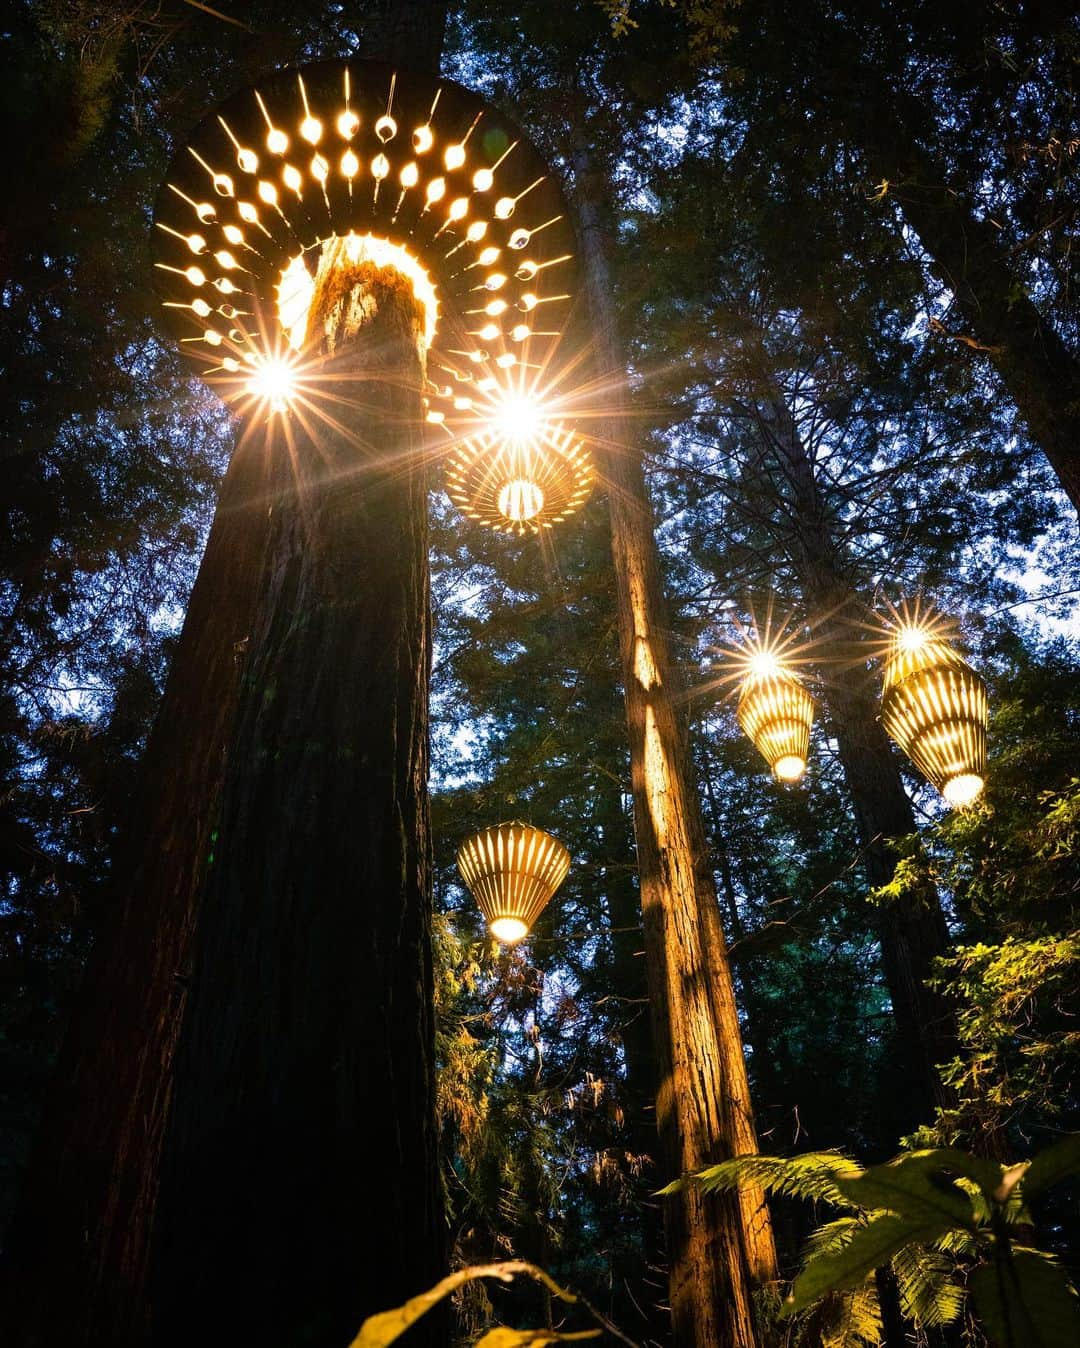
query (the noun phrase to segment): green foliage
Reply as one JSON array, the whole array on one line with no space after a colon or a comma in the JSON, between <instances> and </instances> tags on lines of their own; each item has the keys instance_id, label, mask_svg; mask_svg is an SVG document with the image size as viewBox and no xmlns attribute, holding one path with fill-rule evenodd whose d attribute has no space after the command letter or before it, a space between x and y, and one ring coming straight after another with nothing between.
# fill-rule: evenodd
<instances>
[{"instance_id":1,"label":"green foliage","mask_svg":"<svg viewBox=\"0 0 1080 1348\"><path fill-rule=\"evenodd\" d=\"M1003 1348L1069 1348L1080 1331L1080 1302L1058 1264L1047 1254L1016 1241L1029 1238L1031 1216L1026 1204L1053 1186L1080 1175L1080 1135L1074 1135L1012 1168L953 1148L905 1152L890 1163L861 1170L852 1160L835 1153L810 1153L789 1158L754 1156L733 1159L678 1181L669 1191L693 1184L709 1191L730 1191L742 1185L762 1186L770 1194L793 1196L846 1209L848 1214L819 1226L804 1247L803 1266L783 1307L783 1316L795 1319L800 1340L812 1333L838 1344L876 1343L882 1325L874 1275L886 1267L895 1279L903 1316L923 1330L954 1324L963 1315L967 1291L991 1338Z\"/></svg>"}]
</instances>

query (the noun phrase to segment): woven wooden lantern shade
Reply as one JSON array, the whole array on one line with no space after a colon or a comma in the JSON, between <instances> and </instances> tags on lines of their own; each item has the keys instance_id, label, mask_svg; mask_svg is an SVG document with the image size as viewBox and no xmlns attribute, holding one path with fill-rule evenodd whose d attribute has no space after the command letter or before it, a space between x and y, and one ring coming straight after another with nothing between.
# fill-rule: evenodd
<instances>
[{"instance_id":1,"label":"woven wooden lantern shade","mask_svg":"<svg viewBox=\"0 0 1080 1348\"><path fill-rule=\"evenodd\" d=\"M506 943L513 943L523 938L565 879L571 863L567 848L551 835L525 824L513 822L498 825L472 836L459 849L457 860L461 875L485 917L492 935Z\"/></svg>"},{"instance_id":2,"label":"woven wooden lantern shade","mask_svg":"<svg viewBox=\"0 0 1080 1348\"><path fill-rule=\"evenodd\" d=\"M913 628L901 628L895 635L884 667L882 721L889 735L953 807L970 803L981 793L985 781L987 742L987 694L985 682L946 642Z\"/></svg>"},{"instance_id":3,"label":"woven wooden lantern shade","mask_svg":"<svg viewBox=\"0 0 1080 1348\"><path fill-rule=\"evenodd\" d=\"M445 466L447 492L452 502L468 517L498 531L520 535L540 533L577 511L590 495L594 474L592 455L578 435L560 425L552 425L523 440L502 437L498 429L465 440L450 453Z\"/></svg>"},{"instance_id":4,"label":"woven wooden lantern shade","mask_svg":"<svg viewBox=\"0 0 1080 1348\"><path fill-rule=\"evenodd\" d=\"M800 780L806 768L814 709L813 698L799 679L774 660L755 658L741 685L737 707L737 715L740 726L769 764L776 780L789 783Z\"/></svg>"}]
</instances>

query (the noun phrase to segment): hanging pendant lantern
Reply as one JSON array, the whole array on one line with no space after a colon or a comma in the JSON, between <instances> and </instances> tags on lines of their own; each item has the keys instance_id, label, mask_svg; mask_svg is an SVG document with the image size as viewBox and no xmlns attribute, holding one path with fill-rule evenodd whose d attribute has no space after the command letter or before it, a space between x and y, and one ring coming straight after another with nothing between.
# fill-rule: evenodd
<instances>
[{"instance_id":1,"label":"hanging pendant lantern","mask_svg":"<svg viewBox=\"0 0 1080 1348\"><path fill-rule=\"evenodd\" d=\"M525 824L514 822L501 824L478 833L466 841L458 851L457 862L461 875L487 921L492 936L511 945L524 937L565 879L570 865L570 854L562 844L551 835Z\"/></svg>"},{"instance_id":2,"label":"hanging pendant lantern","mask_svg":"<svg viewBox=\"0 0 1080 1348\"><path fill-rule=\"evenodd\" d=\"M918 627L901 626L895 635L884 667L882 721L889 735L952 806L969 805L981 792L985 783L986 761L987 692L985 682L975 670L944 641Z\"/></svg>"},{"instance_id":3,"label":"hanging pendant lantern","mask_svg":"<svg viewBox=\"0 0 1080 1348\"><path fill-rule=\"evenodd\" d=\"M557 423L541 424L528 433L507 434L500 424L506 417L494 416L492 428L465 440L449 453L446 464L446 488L449 498L466 516L497 531L522 535L540 533L579 510L591 492L594 473L591 453L578 435Z\"/></svg>"},{"instance_id":4,"label":"hanging pendant lantern","mask_svg":"<svg viewBox=\"0 0 1080 1348\"><path fill-rule=\"evenodd\" d=\"M737 717L741 728L768 762L777 781L787 783L799 782L805 772L814 713L814 701L800 679L785 667L770 652L760 651L751 658L748 672L741 683L737 708Z\"/></svg>"}]
</instances>

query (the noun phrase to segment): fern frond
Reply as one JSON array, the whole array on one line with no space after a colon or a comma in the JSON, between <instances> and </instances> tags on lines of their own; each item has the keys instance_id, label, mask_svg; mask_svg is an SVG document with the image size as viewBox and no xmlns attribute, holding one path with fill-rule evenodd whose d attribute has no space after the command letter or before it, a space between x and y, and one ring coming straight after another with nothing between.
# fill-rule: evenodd
<instances>
[{"instance_id":1,"label":"fern frond","mask_svg":"<svg viewBox=\"0 0 1080 1348\"><path fill-rule=\"evenodd\" d=\"M854 1234L864 1223L860 1218L853 1216L845 1216L817 1227L810 1235L805 1243L802 1254L804 1264L818 1256L828 1254L844 1247L851 1239Z\"/></svg>"},{"instance_id":2,"label":"fern frond","mask_svg":"<svg viewBox=\"0 0 1080 1348\"><path fill-rule=\"evenodd\" d=\"M793 1340L793 1348L877 1348L881 1340L882 1327L877 1292L873 1279L869 1279L855 1290L827 1294L807 1313L799 1317Z\"/></svg>"},{"instance_id":3,"label":"fern frond","mask_svg":"<svg viewBox=\"0 0 1080 1348\"><path fill-rule=\"evenodd\" d=\"M965 1291L953 1278L955 1262L944 1253L930 1245L911 1244L903 1247L892 1257L891 1266L896 1277L901 1307L905 1316L925 1328L941 1326L955 1322L962 1315L965 1299Z\"/></svg>"},{"instance_id":4,"label":"fern frond","mask_svg":"<svg viewBox=\"0 0 1080 1348\"><path fill-rule=\"evenodd\" d=\"M786 1158L762 1155L732 1158L675 1182L661 1192L676 1192L690 1182L709 1192L736 1190L741 1187L758 1186L768 1194L795 1197L810 1201L822 1201L847 1211L858 1211L857 1207L842 1195L834 1180L861 1174L863 1167L840 1152L813 1152Z\"/></svg>"}]
</instances>

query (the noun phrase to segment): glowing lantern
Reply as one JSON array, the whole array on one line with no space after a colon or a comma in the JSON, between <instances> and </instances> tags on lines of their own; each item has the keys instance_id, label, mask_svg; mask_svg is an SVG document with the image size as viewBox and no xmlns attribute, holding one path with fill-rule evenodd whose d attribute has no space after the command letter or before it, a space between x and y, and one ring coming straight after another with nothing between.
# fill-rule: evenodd
<instances>
[{"instance_id":1,"label":"glowing lantern","mask_svg":"<svg viewBox=\"0 0 1080 1348\"><path fill-rule=\"evenodd\" d=\"M740 686L737 715L740 726L769 764L777 781L790 783L800 780L806 768L814 709L814 701L802 682L769 651L759 651L750 658L748 670Z\"/></svg>"},{"instance_id":2,"label":"glowing lantern","mask_svg":"<svg viewBox=\"0 0 1080 1348\"><path fill-rule=\"evenodd\" d=\"M534 398L505 394L479 409L479 430L449 453L445 470L448 496L467 516L497 530L521 535L540 532L578 510L591 492L594 473L592 455L580 438L557 422L548 419L542 402Z\"/></svg>"},{"instance_id":3,"label":"glowing lantern","mask_svg":"<svg viewBox=\"0 0 1080 1348\"><path fill-rule=\"evenodd\" d=\"M487 391L509 400L515 371L552 368L576 291L573 233L559 185L527 138L497 110L451 81L377 62L348 59L324 61L285 71L235 95L203 120L174 160L155 211L155 273L166 317L186 354L202 361L204 377L230 395L248 391L233 368L265 364L304 347L314 277L325 245L334 240L360 241L366 260L401 271L425 310L427 359L432 420L454 438L463 430L458 404ZM559 491L554 483L535 482L545 502L528 489L506 496L510 515L542 520ZM231 311L199 324L193 303L209 285L230 298ZM528 252L512 275L491 270L494 259L519 245L523 229ZM539 303L545 305L543 331L522 320ZM489 298L489 310L477 319L477 289ZM246 147L264 145L275 159L267 160ZM477 352L476 328L483 323L485 345Z\"/></svg>"},{"instance_id":4,"label":"glowing lantern","mask_svg":"<svg viewBox=\"0 0 1080 1348\"><path fill-rule=\"evenodd\" d=\"M894 636L884 669L882 719L888 734L953 807L971 803L983 790L986 768L987 691L983 679L944 641L932 633L913 626L901 626Z\"/></svg>"},{"instance_id":5,"label":"glowing lantern","mask_svg":"<svg viewBox=\"0 0 1080 1348\"><path fill-rule=\"evenodd\" d=\"M551 835L528 825L514 822L501 824L473 836L462 845L457 856L459 871L487 921L491 933L501 942L514 943L523 938L565 879L570 865L570 856L564 845Z\"/></svg>"}]
</instances>

